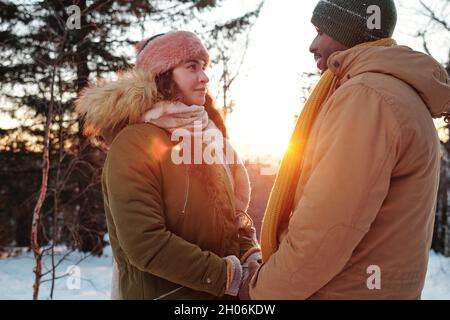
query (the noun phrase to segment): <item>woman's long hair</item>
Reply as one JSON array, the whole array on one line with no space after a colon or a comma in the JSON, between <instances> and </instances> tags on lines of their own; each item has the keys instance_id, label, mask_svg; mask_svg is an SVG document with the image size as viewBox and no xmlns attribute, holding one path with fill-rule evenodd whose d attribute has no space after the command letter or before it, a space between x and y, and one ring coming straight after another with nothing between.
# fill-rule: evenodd
<instances>
[{"instance_id":1,"label":"woman's long hair","mask_svg":"<svg viewBox=\"0 0 450 320\"><path fill-rule=\"evenodd\" d=\"M206 189L207 197L213 204L216 214L220 215L222 210L227 206L223 201L227 201L228 198L222 196L227 187L223 178L220 178L218 170L214 170L214 166L202 163L203 164L188 164L188 173L197 177ZM158 100L178 101L182 98L179 90L175 82L172 77L172 69L155 78L158 94ZM223 119L219 112L216 108L214 99L209 92L206 95L205 105L204 106L209 118L221 132L225 140L226 138L226 127ZM212 218L217 219L217 217L213 217ZM219 219L215 221L222 221Z\"/></svg>"}]
</instances>

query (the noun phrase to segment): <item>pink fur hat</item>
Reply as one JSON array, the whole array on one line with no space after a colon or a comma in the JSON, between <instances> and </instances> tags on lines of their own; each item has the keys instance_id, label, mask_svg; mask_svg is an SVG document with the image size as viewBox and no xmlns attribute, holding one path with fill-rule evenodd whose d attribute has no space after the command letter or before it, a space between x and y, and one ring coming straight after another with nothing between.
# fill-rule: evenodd
<instances>
[{"instance_id":1,"label":"pink fur hat","mask_svg":"<svg viewBox=\"0 0 450 320\"><path fill-rule=\"evenodd\" d=\"M195 60L203 60L207 66L210 61L208 52L198 37L194 33L185 31L173 31L157 37L146 43L138 55L136 61L135 68L150 72L155 76L159 75L175 67L184 61Z\"/></svg>"}]
</instances>

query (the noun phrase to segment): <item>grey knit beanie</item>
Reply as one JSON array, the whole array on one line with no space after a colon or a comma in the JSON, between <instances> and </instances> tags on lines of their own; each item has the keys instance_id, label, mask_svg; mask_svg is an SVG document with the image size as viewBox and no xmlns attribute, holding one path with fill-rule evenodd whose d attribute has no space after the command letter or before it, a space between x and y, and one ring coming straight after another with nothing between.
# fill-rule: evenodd
<instances>
[{"instance_id":1,"label":"grey knit beanie","mask_svg":"<svg viewBox=\"0 0 450 320\"><path fill-rule=\"evenodd\" d=\"M348 47L352 47L360 43L378 40L384 38L392 37L397 19L396 7L393 0L321 0L315 7L311 21L317 28L335 40ZM375 25L378 19L379 25ZM379 17L375 17L379 13Z\"/></svg>"}]
</instances>

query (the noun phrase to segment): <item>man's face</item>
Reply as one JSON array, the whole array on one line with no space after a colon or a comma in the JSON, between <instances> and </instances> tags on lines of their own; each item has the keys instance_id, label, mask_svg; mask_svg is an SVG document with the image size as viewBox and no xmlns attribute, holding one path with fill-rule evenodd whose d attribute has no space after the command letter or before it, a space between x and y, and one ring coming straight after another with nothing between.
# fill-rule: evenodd
<instances>
[{"instance_id":1,"label":"man's face","mask_svg":"<svg viewBox=\"0 0 450 320\"><path fill-rule=\"evenodd\" d=\"M326 71L327 67L327 60L331 54L337 51L343 51L349 48L333 39L327 35L316 28L317 32L317 35L311 44L309 48L310 52L314 54L314 57L317 64L318 69L320 69L322 73Z\"/></svg>"}]
</instances>

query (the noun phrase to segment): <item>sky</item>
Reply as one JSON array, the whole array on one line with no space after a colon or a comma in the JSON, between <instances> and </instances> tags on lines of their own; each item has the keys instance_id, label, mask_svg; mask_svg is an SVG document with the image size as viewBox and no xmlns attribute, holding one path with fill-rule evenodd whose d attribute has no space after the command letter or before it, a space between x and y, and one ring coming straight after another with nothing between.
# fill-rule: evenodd
<instances>
[{"instance_id":1,"label":"sky","mask_svg":"<svg viewBox=\"0 0 450 320\"><path fill-rule=\"evenodd\" d=\"M301 88L306 82L301 76L303 72L317 72L313 56L308 49L316 34L315 29L310 22L312 12L318 1L314 0L301 1L297 0L267 0L252 32L250 44L243 67L245 73L237 79L232 89L236 105L234 112L229 115L227 122L230 134L230 139L238 151L247 155L255 154L280 157L287 145L295 123L294 115L299 114L303 105L301 98ZM418 51L423 51L421 40L413 37L419 26L426 26L428 20L416 16L418 0L397 1L398 21L393 37L399 44L406 45ZM435 58L442 62L446 60L450 46L450 38L442 38L442 33L430 37L430 49ZM250 6L252 1L241 1L242 6ZM434 7L439 1L425 1Z\"/></svg>"}]
</instances>

